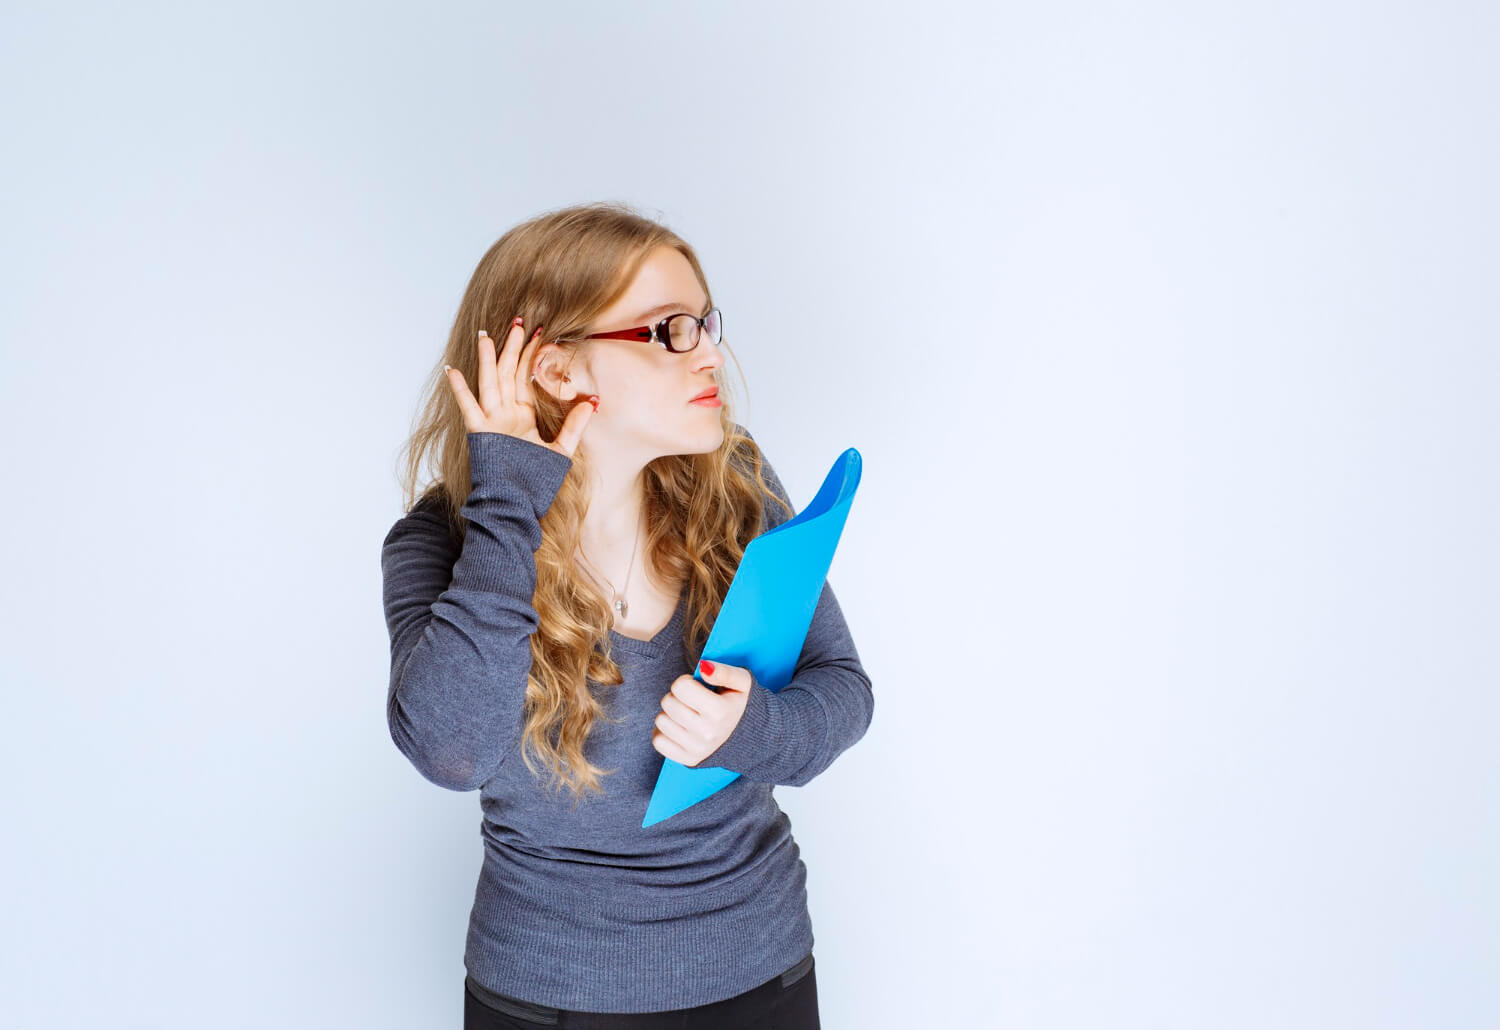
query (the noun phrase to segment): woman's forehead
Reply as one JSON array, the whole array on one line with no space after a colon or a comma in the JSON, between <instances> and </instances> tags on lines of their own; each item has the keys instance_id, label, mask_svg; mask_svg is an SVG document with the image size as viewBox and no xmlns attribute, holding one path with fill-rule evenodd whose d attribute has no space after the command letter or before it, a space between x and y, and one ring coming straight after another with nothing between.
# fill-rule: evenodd
<instances>
[{"instance_id":1,"label":"woman's forehead","mask_svg":"<svg viewBox=\"0 0 1500 1030\"><path fill-rule=\"evenodd\" d=\"M671 247L656 248L642 264L628 289L600 320L629 321L633 326L679 311L700 315L707 306L707 296L691 265L681 252Z\"/></svg>"}]
</instances>

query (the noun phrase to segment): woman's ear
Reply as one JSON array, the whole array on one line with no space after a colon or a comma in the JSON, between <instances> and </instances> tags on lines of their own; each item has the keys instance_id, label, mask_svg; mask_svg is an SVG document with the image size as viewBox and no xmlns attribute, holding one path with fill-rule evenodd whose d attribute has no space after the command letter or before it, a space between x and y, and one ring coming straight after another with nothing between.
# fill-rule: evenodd
<instances>
[{"instance_id":1,"label":"woman's ear","mask_svg":"<svg viewBox=\"0 0 1500 1030\"><path fill-rule=\"evenodd\" d=\"M546 393L555 399L560 399L560 384L572 381L565 373L559 371L562 350L556 343L545 343L531 359L532 370L530 380L533 389Z\"/></svg>"}]
</instances>

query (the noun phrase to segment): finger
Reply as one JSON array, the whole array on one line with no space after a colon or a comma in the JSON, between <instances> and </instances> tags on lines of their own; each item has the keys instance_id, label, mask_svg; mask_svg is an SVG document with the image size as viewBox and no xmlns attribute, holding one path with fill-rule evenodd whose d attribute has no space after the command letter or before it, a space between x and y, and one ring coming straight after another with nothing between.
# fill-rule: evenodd
<instances>
[{"instance_id":1,"label":"finger","mask_svg":"<svg viewBox=\"0 0 1500 1030\"><path fill-rule=\"evenodd\" d=\"M655 722L656 729L679 748L685 751L692 745L691 735L682 727L664 713L659 713Z\"/></svg>"},{"instance_id":2,"label":"finger","mask_svg":"<svg viewBox=\"0 0 1500 1030\"><path fill-rule=\"evenodd\" d=\"M480 425L483 421L483 413L468 387L461 370L445 365L445 375L452 391L468 426Z\"/></svg>"},{"instance_id":3,"label":"finger","mask_svg":"<svg viewBox=\"0 0 1500 1030\"><path fill-rule=\"evenodd\" d=\"M681 703L694 712L700 714L704 712L718 699L712 689L689 676L682 676L672 683L669 696L675 696Z\"/></svg>"},{"instance_id":4,"label":"finger","mask_svg":"<svg viewBox=\"0 0 1500 1030\"><path fill-rule=\"evenodd\" d=\"M748 669L721 662L711 662L701 659L696 669L697 673L717 697L723 689L743 691L750 689L752 678ZM712 671L707 671L711 665Z\"/></svg>"},{"instance_id":5,"label":"finger","mask_svg":"<svg viewBox=\"0 0 1500 1030\"><path fill-rule=\"evenodd\" d=\"M526 342L526 331L518 316L507 336L499 355L496 370L499 390L503 404L507 406L513 405L517 394L515 381L518 367L518 354Z\"/></svg>"},{"instance_id":6,"label":"finger","mask_svg":"<svg viewBox=\"0 0 1500 1030\"><path fill-rule=\"evenodd\" d=\"M656 751L665 757L686 766L690 766L693 764L687 752L659 730L653 732L652 743Z\"/></svg>"},{"instance_id":7,"label":"finger","mask_svg":"<svg viewBox=\"0 0 1500 1030\"><path fill-rule=\"evenodd\" d=\"M540 335L543 327L539 325L519 352L514 377L515 395L518 401L533 403L533 396L531 387L529 370L533 356L536 352L533 345L540 343Z\"/></svg>"},{"instance_id":8,"label":"finger","mask_svg":"<svg viewBox=\"0 0 1500 1030\"><path fill-rule=\"evenodd\" d=\"M578 402L569 413L559 431L556 441L568 456L575 455L585 429L597 408L598 400L597 395L591 395L590 400Z\"/></svg>"},{"instance_id":9,"label":"finger","mask_svg":"<svg viewBox=\"0 0 1500 1030\"><path fill-rule=\"evenodd\" d=\"M498 358L493 349L481 355L480 370L480 390L479 399L486 412L499 412L505 403L503 393L505 378L500 371L511 343L517 336L524 333L518 316L512 323L505 337L501 342Z\"/></svg>"},{"instance_id":10,"label":"finger","mask_svg":"<svg viewBox=\"0 0 1500 1030\"><path fill-rule=\"evenodd\" d=\"M477 349L477 401L482 410L491 411L495 409L497 394L495 389L493 372L496 358L495 343L484 330L479 330L476 343Z\"/></svg>"},{"instance_id":11,"label":"finger","mask_svg":"<svg viewBox=\"0 0 1500 1030\"><path fill-rule=\"evenodd\" d=\"M663 698L662 709L676 723L687 729L693 729L699 719L699 713L674 694L670 693Z\"/></svg>"}]
</instances>

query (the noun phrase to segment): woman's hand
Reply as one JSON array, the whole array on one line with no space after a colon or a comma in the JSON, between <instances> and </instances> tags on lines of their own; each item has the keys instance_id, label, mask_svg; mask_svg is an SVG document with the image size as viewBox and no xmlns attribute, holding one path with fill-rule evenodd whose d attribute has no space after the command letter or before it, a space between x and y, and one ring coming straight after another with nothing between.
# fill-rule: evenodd
<instances>
[{"instance_id":1,"label":"woman's hand","mask_svg":"<svg viewBox=\"0 0 1500 1030\"><path fill-rule=\"evenodd\" d=\"M725 689L718 694L690 675L678 676L662 700L662 710L656 717L652 740L653 747L664 756L686 766L695 766L719 748L730 736L741 720L754 682L748 668L704 661L699 664L706 682Z\"/></svg>"},{"instance_id":2,"label":"woman's hand","mask_svg":"<svg viewBox=\"0 0 1500 1030\"><path fill-rule=\"evenodd\" d=\"M447 379L462 412L468 432L492 432L515 436L546 447L572 458L588 422L598 405L597 394L579 401L567 415L555 441L542 440L537 428L528 360L522 360L540 334L541 326L524 345L519 345L525 331L519 317L512 324L497 361L493 342L486 334L478 337L478 374L479 400L474 399L460 370L445 365Z\"/></svg>"}]
</instances>

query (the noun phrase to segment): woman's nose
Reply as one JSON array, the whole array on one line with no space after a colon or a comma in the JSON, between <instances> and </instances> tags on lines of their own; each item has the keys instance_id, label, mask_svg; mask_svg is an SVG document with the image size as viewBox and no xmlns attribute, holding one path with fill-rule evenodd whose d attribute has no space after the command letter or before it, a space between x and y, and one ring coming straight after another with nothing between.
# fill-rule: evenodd
<instances>
[{"instance_id":1,"label":"woman's nose","mask_svg":"<svg viewBox=\"0 0 1500 1030\"><path fill-rule=\"evenodd\" d=\"M722 351L722 342L716 345L705 333L699 343L690 353L696 369L710 368L715 369L722 367L726 362Z\"/></svg>"}]
</instances>

